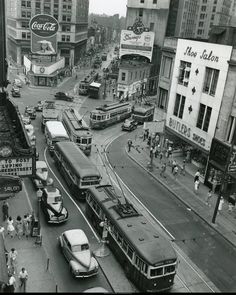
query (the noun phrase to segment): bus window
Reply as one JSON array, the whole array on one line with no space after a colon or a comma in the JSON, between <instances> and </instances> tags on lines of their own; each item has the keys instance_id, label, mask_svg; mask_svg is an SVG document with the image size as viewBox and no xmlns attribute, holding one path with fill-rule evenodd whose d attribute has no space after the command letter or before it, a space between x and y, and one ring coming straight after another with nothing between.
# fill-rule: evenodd
<instances>
[{"instance_id":1,"label":"bus window","mask_svg":"<svg viewBox=\"0 0 236 295\"><path fill-rule=\"evenodd\" d=\"M173 273L175 270L175 265L171 265L164 267L164 274Z\"/></svg>"},{"instance_id":2,"label":"bus window","mask_svg":"<svg viewBox=\"0 0 236 295\"><path fill-rule=\"evenodd\" d=\"M91 144L92 142L92 138L89 138L88 140L88 144Z\"/></svg>"},{"instance_id":3,"label":"bus window","mask_svg":"<svg viewBox=\"0 0 236 295\"><path fill-rule=\"evenodd\" d=\"M133 259L133 255L134 251L132 250L130 246L128 246L128 249L127 254L130 258L132 260Z\"/></svg>"},{"instance_id":4,"label":"bus window","mask_svg":"<svg viewBox=\"0 0 236 295\"><path fill-rule=\"evenodd\" d=\"M159 276L163 275L163 267L158 267L160 268L155 268L150 270L150 276L153 277Z\"/></svg>"},{"instance_id":5,"label":"bus window","mask_svg":"<svg viewBox=\"0 0 236 295\"><path fill-rule=\"evenodd\" d=\"M87 144L87 139L86 138L82 138L82 144Z\"/></svg>"}]
</instances>

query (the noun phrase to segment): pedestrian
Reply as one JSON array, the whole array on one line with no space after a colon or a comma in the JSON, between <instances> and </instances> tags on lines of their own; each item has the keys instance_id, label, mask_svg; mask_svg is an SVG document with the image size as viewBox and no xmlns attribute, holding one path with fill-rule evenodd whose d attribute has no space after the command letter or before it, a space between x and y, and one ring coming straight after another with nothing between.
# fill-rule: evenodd
<instances>
[{"instance_id":1,"label":"pedestrian","mask_svg":"<svg viewBox=\"0 0 236 295\"><path fill-rule=\"evenodd\" d=\"M130 138L128 141L128 151L129 153L132 145L132 140Z\"/></svg>"},{"instance_id":2,"label":"pedestrian","mask_svg":"<svg viewBox=\"0 0 236 295\"><path fill-rule=\"evenodd\" d=\"M151 147L150 150L150 157L152 160L153 156L153 147Z\"/></svg>"},{"instance_id":3,"label":"pedestrian","mask_svg":"<svg viewBox=\"0 0 236 295\"><path fill-rule=\"evenodd\" d=\"M16 221L15 227L16 233L16 234L20 240L21 236L22 238L23 232L23 225L22 218L19 216L17 216Z\"/></svg>"},{"instance_id":4,"label":"pedestrian","mask_svg":"<svg viewBox=\"0 0 236 295\"><path fill-rule=\"evenodd\" d=\"M4 227L0 225L0 234L2 235L3 239L5 239L5 235L4 234L5 228Z\"/></svg>"},{"instance_id":5,"label":"pedestrian","mask_svg":"<svg viewBox=\"0 0 236 295\"><path fill-rule=\"evenodd\" d=\"M146 132L144 132L143 135L143 141L145 141L146 137Z\"/></svg>"},{"instance_id":6,"label":"pedestrian","mask_svg":"<svg viewBox=\"0 0 236 295\"><path fill-rule=\"evenodd\" d=\"M228 212L231 213L232 213L234 206L230 201L228 204Z\"/></svg>"},{"instance_id":7,"label":"pedestrian","mask_svg":"<svg viewBox=\"0 0 236 295\"><path fill-rule=\"evenodd\" d=\"M172 154L172 148L170 145L167 150L167 158L169 158Z\"/></svg>"},{"instance_id":8,"label":"pedestrian","mask_svg":"<svg viewBox=\"0 0 236 295\"><path fill-rule=\"evenodd\" d=\"M194 184L196 180L199 180L200 173L199 170L199 168L195 174L194 179Z\"/></svg>"},{"instance_id":9,"label":"pedestrian","mask_svg":"<svg viewBox=\"0 0 236 295\"><path fill-rule=\"evenodd\" d=\"M28 278L28 274L25 268L23 267L20 272L19 275L20 284L20 288L23 287L23 292L27 291L26 290L26 282Z\"/></svg>"},{"instance_id":10,"label":"pedestrian","mask_svg":"<svg viewBox=\"0 0 236 295\"><path fill-rule=\"evenodd\" d=\"M186 153L186 162L189 163L191 162L191 151L188 149Z\"/></svg>"},{"instance_id":11,"label":"pedestrian","mask_svg":"<svg viewBox=\"0 0 236 295\"><path fill-rule=\"evenodd\" d=\"M212 190L215 195L216 192L217 180L215 176L214 175L212 182Z\"/></svg>"},{"instance_id":12,"label":"pedestrian","mask_svg":"<svg viewBox=\"0 0 236 295\"><path fill-rule=\"evenodd\" d=\"M166 163L163 163L161 167L161 169L160 176L166 178L165 174L166 168Z\"/></svg>"},{"instance_id":13,"label":"pedestrian","mask_svg":"<svg viewBox=\"0 0 236 295\"><path fill-rule=\"evenodd\" d=\"M8 219L9 215L9 205L7 201L4 201L2 206L3 220L4 221Z\"/></svg>"},{"instance_id":14,"label":"pedestrian","mask_svg":"<svg viewBox=\"0 0 236 295\"><path fill-rule=\"evenodd\" d=\"M12 273L9 273L8 276L9 277L7 285L7 293L14 293L16 286L16 280Z\"/></svg>"},{"instance_id":15,"label":"pedestrian","mask_svg":"<svg viewBox=\"0 0 236 295\"><path fill-rule=\"evenodd\" d=\"M218 209L218 210L219 215L222 210L224 202L224 199L222 195L220 198Z\"/></svg>"},{"instance_id":16,"label":"pedestrian","mask_svg":"<svg viewBox=\"0 0 236 295\"><path fill-rule=\"evenodd\" d=\"M209 207L210 205L211 207L210 200L212 196L212 191L210 188L207 194L206 203Z\"/></svg>"},{"instance_id":17,"label":"pedestrian","mask_svg":"<svg viewBox=\"0 0 236 295\"><path fill-rule=\"evenodd\" d=\"M172 175L174 171L174 167L175 168L177 164L175 160L173 160L172 163Z\"/></svg>"},{"instance_id":18,"label":"pedestrian","mask_svg":"<svg viewBox=\"0 0 236 295\"><path fill-rule=\"evenodd\" d=\"M25 213L23 220L23 235L27 236L25 237L28 238L30 230L29 232L29 221L27 216Z\"/></svg>"},{"instance_id":19,"label":"pedestrian","mask_svg":"<svg viewBox=\"0 0 236 295\"><path fill-rule=\"evenodd\" d=\"M180 173L181 174L185 176L186 168L186 162L184 159L183 162Z\"/></svg>"},{"instance_id":20,"label":"pedestrian","mask_svg":"<svg viewBox=\"0 0 236 295\"><path fill-rule=\"evenodd\" d=\"M8 236L10 233L11 238L13 238L15 233L15 228L13 224L14 222L11 216L7 219L7 230Z\"/></svg>"},{"instance_id":21,"label":"pedestrian","mask_svg":"<svg viewBox=\"0 0 236 295\"><path fill-rule=\"evenodd\" d=\"M173 174L175 178L175 180L177 180L178 170L179 169L177 165L176 164L173 170Z\"/></svg>"},{"instance_id":22,"label":"pedestrian","mask_svg":"<svg viewBox=\"0 0 236 295\"><path fill-rule=\"evenodd\" d=\"M194 190L196 194L198 194L198 190L199 190L200 183L199 179L195 179L197 180L194 182Z\"/></svg>"},{"instance_id":23,"label":"pedestrian","mask_svg":"<svg viewBox=\"0 0 236 295\"><path fill-rule=\"evenodd\" d=\"M162 163L163 156L163 152L161 150L159 154L160 163Z\"/></svg>"},{"instance_id":24,"label":"pedestrian","mask_svg":"<svg viewBox=\"0 0 236 295\"><path fill-rule=\"evenodd\" d=\"M27 217L29 228L29 233L31 231L33 218L34 213L33 210L31 214L27 213Z\"/></svg>"},{"instance_id":25,"label":"pedestrian","mask_svg":"<svg viewBox=\"0 0 236 295\"><path fill-rule=\"evenodd\" d=\"M8 265L9 269L12 274L15 274L16 271L17 259L18 254L16 250L14 249L16 248L12 248L8 255Z\"/></svg>"}]
</instances>

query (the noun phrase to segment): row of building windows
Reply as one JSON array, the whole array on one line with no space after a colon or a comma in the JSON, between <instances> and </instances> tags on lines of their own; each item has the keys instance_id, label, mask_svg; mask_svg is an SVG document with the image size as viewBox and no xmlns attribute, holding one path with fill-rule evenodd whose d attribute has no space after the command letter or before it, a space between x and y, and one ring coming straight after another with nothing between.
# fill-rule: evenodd
<instances>
[{"instance_id":1,"label":"row of building windows","mask_svg":"<svg viewBox=\"0 0 236 295\"><path fill-rule=\"evenodd\" d=\"M153 0L153 4L157 4L157 0ZM146 1L144 0L140 0L140 3L144 3Z\"/></svg>"}]
</instances>

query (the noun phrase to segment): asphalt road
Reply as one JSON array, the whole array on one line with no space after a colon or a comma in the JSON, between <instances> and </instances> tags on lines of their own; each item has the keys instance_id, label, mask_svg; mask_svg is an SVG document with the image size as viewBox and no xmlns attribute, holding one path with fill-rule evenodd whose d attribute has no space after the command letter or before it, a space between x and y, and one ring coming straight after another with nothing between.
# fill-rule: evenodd
<instances>
[{"instance_id":1,"label":"asphalt road","mask_svg":"<svg viewBox=\"0 0 236 295\"><path fill-rule=\"evenodd\" d=\"M130 159L125 152L124 148L130 135L126 133L125 135L118 138L108 147L107 152L108 158L117 173L120 177L136 196L165 227L174 237L176 245L180 248L215 285L221 292L233 292L236 288L235 278L236 268L236 257L235 249L223 238L219 235L206 223L192 212L188 210L186 206L176 198L160 184L152 178L141 168ZM179 189L176 186L176 191Z\"/></svg>"}]
</instances>

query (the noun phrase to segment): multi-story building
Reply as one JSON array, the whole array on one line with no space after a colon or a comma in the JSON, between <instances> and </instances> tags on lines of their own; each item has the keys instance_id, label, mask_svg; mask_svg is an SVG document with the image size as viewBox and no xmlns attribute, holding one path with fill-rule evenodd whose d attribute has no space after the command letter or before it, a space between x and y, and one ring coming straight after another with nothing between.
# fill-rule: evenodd
<instances>
[{"instance_id":1,"label":"multi-story building","mask_svg":"<svg viewBox=\"0 0 236 295\"><path fill-rule=\"evenodd\" d=\"M172 36L184 38L204 39L208 39L210 31L213 25L227 25L229 24L234 7L232 4L235 0L171 0L170 4L170 8L167 28L166 32L166 36Z\"/></svg>"},{"instance_id":2,"label":"multi-story building","mask_svg":"<svg viewBox=\"0 0 236 295\"><path fill-rule=\"evenodd\" d=\"M29 27L29 22L32 17L37 14L48 14L53 16L59 21L59 29L57 35L58 52L60 56L65 57L65 65L72 66L76 64L86 49L88 22L88 18L89 0L33 0L29 1L25 0L7 0L7 26L8 48L8 55L17 63L23 65L24 55L30 53L30 49L31 35Z\"/></svg>"},{"instance_id":3,"label":"multi-story building","mask_svg":"<svg viewBox=\"0 0 236 295\"><path fill-rule=\"evenodd\" d=\"M134 24L136 19L140 18L144 26L149 28L150 31L155 33L153 52L151 61L152 65L150 72L150 76L148 80L147 90L149 90L149 93L155 93L157 88L157 84L160 65L161 55L161 48L163 45L166 29L168 17L169 8L170 0L127 0L126 23L126 28Z\"/></svg>"}]
</instances>

